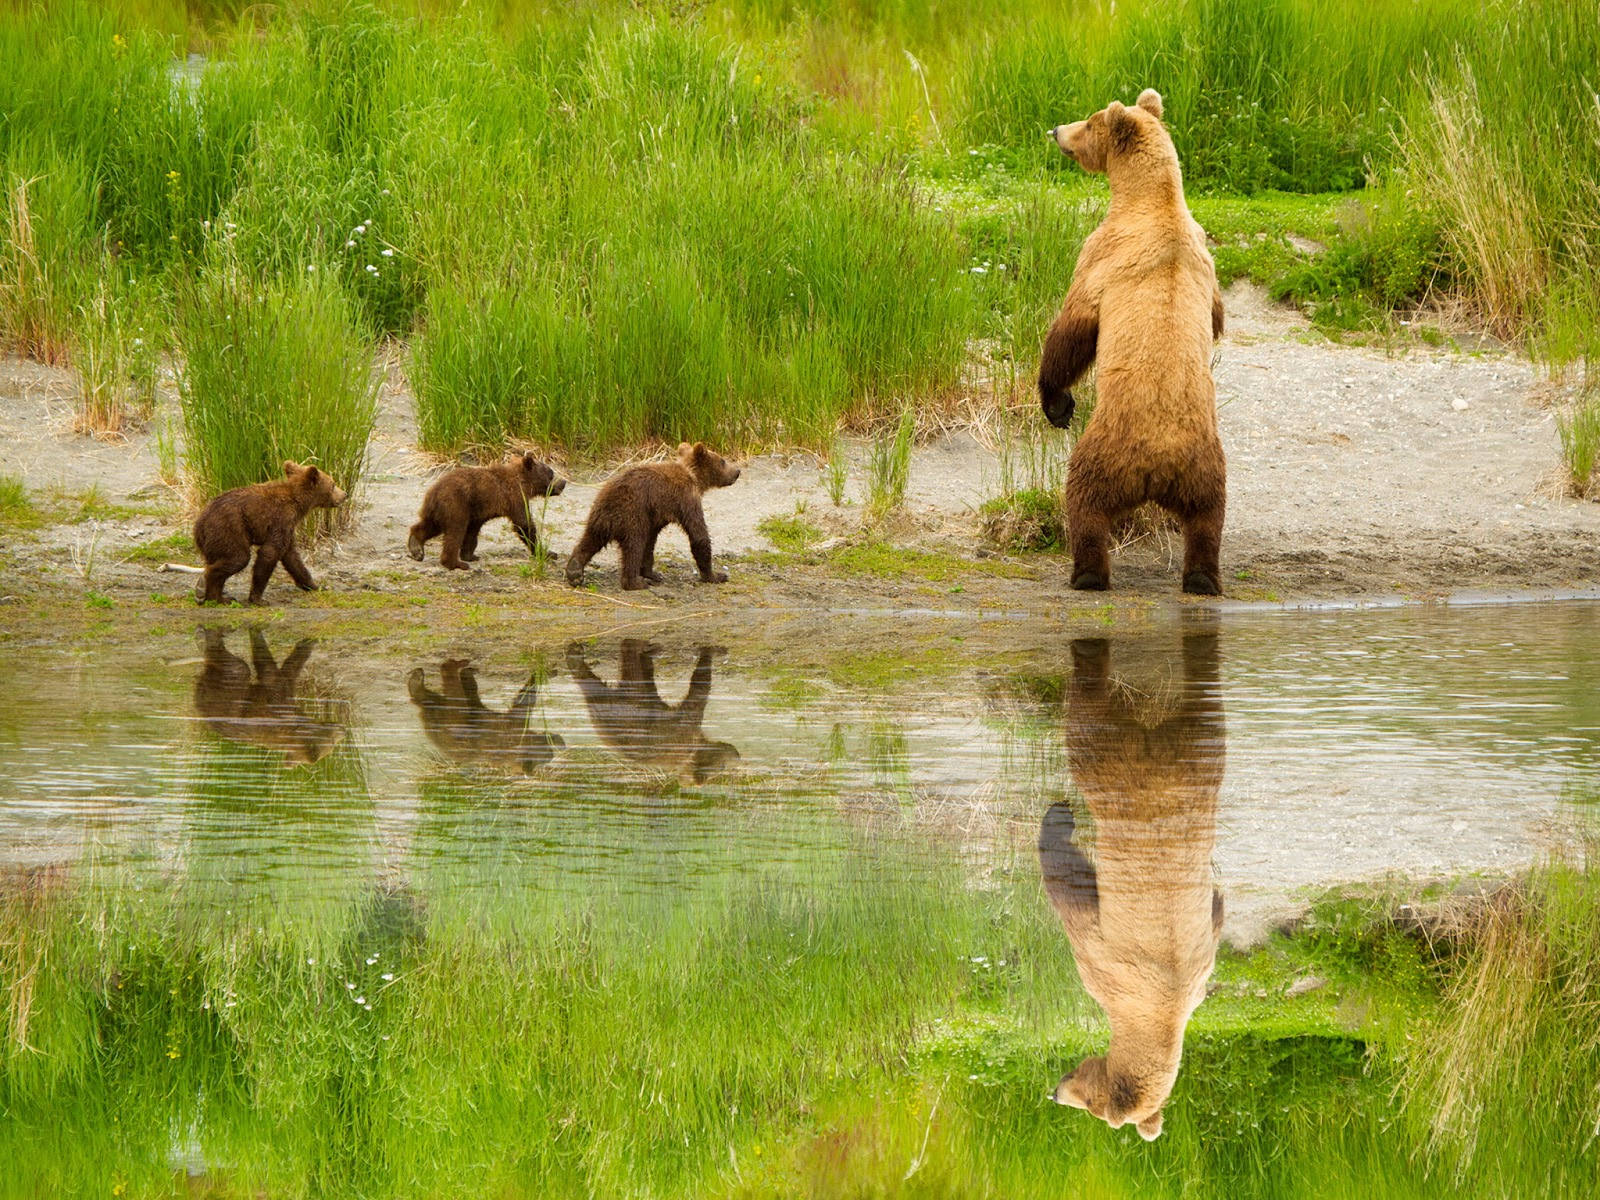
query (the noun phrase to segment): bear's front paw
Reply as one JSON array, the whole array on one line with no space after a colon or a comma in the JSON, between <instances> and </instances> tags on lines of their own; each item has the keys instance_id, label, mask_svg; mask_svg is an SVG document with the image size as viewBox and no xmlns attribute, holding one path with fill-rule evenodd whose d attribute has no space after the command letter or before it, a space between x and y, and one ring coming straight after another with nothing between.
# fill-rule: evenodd
<instances>
[{"instance_id":1,"label":"bear's front paw","mask_svg":"<svg viewBox=\"0 0 1600 1200\"><path fill-rule=\"evenodd\" d=\"M1075 408L1075 401L1071 389L1048 390L1041 385L1041 398L1044 415L1052 426L1064 429L1069 428Z\"/></svg>"},{"instance_id":2,"label":"bear's front paw","mask_svg":"<svg viewBox=\"0 0 1600 1200\"><path fill-rule=\"evenodd\" d=\"M1184 576L1182 584L1182 591L1189 594L1208 595L1222 595L1220 583L1214 574L1199 570L1192 570Z\"/></svg>"},{"instance_id":3,"label":"bear's front paw","mask_svg":"<svg viewBox=\"0 0 1600 1200\"><path fill-rule=\"evenodd\" d=\"M319 586L314 580L308 580L304 582L297 582L296 585L300 590L307 592L314 592L320 590Z\"/></svg>"},{"instance_id":4,"label":"bear's front paw","mask_svg":"<svg viewBox=\"0 0 1600 1200\"><path fill-rule=\"evenodd\" d=\"M726 571L716 570L707 575L703 578L703 582L719 584L727 582L729 577Z\"/></svg>"},{"instance_id":5,"label":"bear's front paw","mask_svg":"<svg viewBox=\"0 0 1600 1200\"><path fill-rule=\"evenodd\" d=\"M1071 582L1071 587L1076 590L1101 591L1107 590L1109 586L1109 579L1105 574L1092 570L1084 570L1074 575Z\"/></svg>"}]
</instances>

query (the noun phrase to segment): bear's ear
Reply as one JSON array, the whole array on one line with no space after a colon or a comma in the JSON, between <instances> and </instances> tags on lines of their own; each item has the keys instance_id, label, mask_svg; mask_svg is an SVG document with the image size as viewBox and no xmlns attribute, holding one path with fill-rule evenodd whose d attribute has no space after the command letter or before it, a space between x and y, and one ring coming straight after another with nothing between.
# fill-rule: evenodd
<instances>
[{"instance_id":1,"label":"bear's ear","mask_svg":"<svg viewBox=\"0 0 1600 1200\"><path fill-rule=\"evenodd\" d=\"M317 466L309 466L304 469L304 478L306 482L316 484L321 476Z\"/></svg>"},{"instance_id":2,"label":"bear's ear","mask_svg":"<svg viewBox=\"0 0 1600 1200\"><path fill-rule=\"evenodd\" d=\"M1161 95L1154 88L1147 88L1141 92L1137 100L1137 105L1158 119L1162 118L1164 114L1163 101Z\"/></svg>"},{"instance_id":3,"label":"bear's ear","mask_svg":"<svg viewBox=\"0 0 1600 1200\"><path fill-rule=\"evenodd\" d=\"M693 457L693 447L687 442L680 442L677 451L677 457L681 460L687 460Z\"/></svg>"},{"instance_id":4,"label":"bear's ear","mask_svg":"<svg viewBox=\"0 0 1600 1200\"><path fill-rule=\"evenodd\" d=\"M1130 115L1128 109L1118 101L1112 101L1105 110L1106 128L1111 146L1119 151L1127 150L1137 137L1138 131L1137 121Z\"/></svg>"},{"instance_id":5,"label":"bear's ear","mask_svg":"<svg viewBox=\"0 0 1600 1200\"><path fill-rule=\"evenodd\" d=\"M285 477L292 477L298 473L301 469L300 465L293 460L285 460L283 466Z\"/></svg>"},{"instance_id":6,"label":"bear's ear","mask_svg":"<svg viewBox=\"0 0 1600 1200\"><path fill-rule=\"evenodd\" d=\"M536 464L536 460L533 453L530 451L523 454L521 462L522 468L526 470L530 470L534 468Z\"/></svg>"}]
</instances>

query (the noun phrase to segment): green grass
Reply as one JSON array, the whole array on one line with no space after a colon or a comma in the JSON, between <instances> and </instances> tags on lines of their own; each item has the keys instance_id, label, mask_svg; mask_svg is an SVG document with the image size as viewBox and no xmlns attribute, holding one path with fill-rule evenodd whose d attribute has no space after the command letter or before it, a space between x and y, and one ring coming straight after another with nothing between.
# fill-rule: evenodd
<instances>
[{"instance_id":1,"label":"green grass","mask_svg":"<svg viewBox=\"0 0 1600 1200\"><path fill-rule=\"evenodd\" d=\"M829 563L844 576L858 575L889 579L921 579L933 582L950 582L977 575L986 575L1007 578L1028 576L1028 570L1016 564L987 559L975 560L940 551L927 551L892 545L884 541L874 540L840 548L830 556Z\"/></svg>"},{"instance_id":2,"label":"green grass","mask_svg":"<svg viewBox=\"0 0 1600 1200\"><path fill-rule=\"evenodd\" d=\"M339 284L327 275L310 272L264 282L244 282L231 264L222 263L202 277L182 305L177 336L184 363L179 383L186 433L185 460L191 481L207 496L248 484L281 478L285 459L319 466L353 496L359 486L376 413L377 381L373 375L371 349ZM321 521L332 523L342 510L322 511Z\"/></svg>"},{"instance_id":3,"label":"green grass","mask_svg":"<svg viewBox=\"0 0 1600 1200\"><path fill-rule=\"evenodd\" d=\"M805 519L798 511L795 515L787 517L771 515L762 519L757 526L757 530L780 551L792 554L803 554L824 538L823 530Z\"/></svg>"},{"instance_id":4,"label":"green grass","mask_svg":"<svg viewBox=\"0 0 1600 1200\"><path fill-rule=\"evenodd\" d=\"M34 528L43 523L44 517L20 476L0 475L0 528L15 530Z\"/></svg>"},{"instance_id":5,"label":"green grass","mask_svg":"<svg viewBox=\"0 0 1600 1200\"><path fill-rule=\"evenodd\" d=\"M1600 476L1600 391L1600 378L1591 378L1586 371L1583 383L1568 410L1558 415L1558 429L1563 455L1567 468L1569 490L1574 496L1584 497L1590 494Z\"/></svg>"},{"instance_id":6,"label":"green grass","mask_svg":"<svg viewBox=\"0 0 1600 1200\"><path fill-rule=\"evenodd\" d=\"M881 520L902 507L909 478L911 456L914 445L915 414L908 406L893 425L887 427L872 441L869 452L867 487L867 511L870 519Z\"/></svg>"}]
</instances>

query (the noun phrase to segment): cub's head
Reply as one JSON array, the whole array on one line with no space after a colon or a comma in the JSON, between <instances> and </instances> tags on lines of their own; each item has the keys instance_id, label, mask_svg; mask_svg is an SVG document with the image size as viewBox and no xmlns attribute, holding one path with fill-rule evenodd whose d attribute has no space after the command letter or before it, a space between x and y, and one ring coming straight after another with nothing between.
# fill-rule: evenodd
<instances>
[{"instance_id":1,"label":"cub's head","mask_svg":"<svg viewBox=\"0 0 1600 1200\"><path fill-rule=\"evenodd\" d=\"M537 460L532 452L527 452L510 464L516 472L524 495L529 496L545 495L553 497L562 494L566 481L557 477L548 465Z\"/></svg>"},{"instance_id":2,"label":"cub's head","mask_svg":"<svg viewBox=\"0 0 1600 1200\"><path fill-rule=\"evenodd\" d=\"M336 485L332 478L313 465L303 466L291 460L284 462L285 477L297 490L310 499L312 507L337 507L347 499L347 493Z\"/></svg>"},{"instance_id":3,"label":"cub's head","mask_svg":"<svg viewBox=\"0 0 1600 1200\"><path fill-rule=\"evenodd\" d=\"M1055 127L1050 133L1060 150L1089 172L1106 173L1113 162L1130 157L1145 146L1162 147L1171 154L1171 141L1162 124L1163 104L1161 96L1154 89L1146 89L1139 96L1135 106L1129 108L1116 101L1086 119Z\"/></svg>"},{"instance_id":4,"label":"cub's head","mask_svg":"<svg viewBox=\"0 0 1600 1200\"><path fill-rule=\"evenodd\" d=\"M677 455L678 461L693 474L702 491L731 485L740 477L741 471L727 462L722 456L711 450L704 443L698 442L691 445L685 442L679 445Z\"/></svg>"},{"instance_id":5,"label":"cub's head","mask_svg":"<svg viewBox=\"0 0 1600 1200\"><path fill-rule=\"evenodd\" d=\"M1054 1099L1060 1104L1085 1110L1104 1121L1114 1129L1133 1122L1144 1141L1152 1141L1161 1134L1163 1124L1162 1105L1164 1098L1151 1102L1137 1083L1125 1076L1113 1076L1108 1070L1105 1056L1086 1058L1077 1069L1063 1076L1054 1093Z\"/></svg>"}]
</instances>

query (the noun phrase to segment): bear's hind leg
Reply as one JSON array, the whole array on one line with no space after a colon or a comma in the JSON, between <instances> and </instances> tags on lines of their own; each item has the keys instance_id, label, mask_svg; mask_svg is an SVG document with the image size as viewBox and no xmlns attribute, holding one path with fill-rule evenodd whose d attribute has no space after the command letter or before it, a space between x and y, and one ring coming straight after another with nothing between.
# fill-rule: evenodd
<instances>
[{"instance_id":1,"label":"bear's hind leg","mask_svg":"<svg viewBox=\"0 0 1600 1200\"><path fill-rule=\"evenodd\" d=\"M484 523L476 520L468 523L462 542L460 553L461 560L465 562L475 562L478 558L476 553L478 538Z\"/></svg>"},{"instance_id":2,"label":"bear's hind leg","mask_svg":"<svg viewBox=\"0 0 1600 1200\"><path fill-rule=\"evenodd\" d=\"M407 544L409 556L416 561L423 561L425 554L425 543L438 535L440 530L437 524L427 517L419 520L410 527Z\"/></svg>"},{"instance_id":3,"label":"bear's hind leg","mask_svg":"<svg viewBox=\"0 0 1600 1200\"><path fill-rule=\"evenodd\" d=\"M593 557L612 540L599 532L593 526L586 526L583 535L568 557L565 570L568 583L573 586L581 586L585 569Z\"/></svg>"},{"instance_id":4,"label":"bear's hind leg","mask_svg":"<svg viewBox=\"0 0 1600 1200\"><path fill-rule=\"evenodd\" d=\"M631 531L620 539L619 544L621 563L621 585L624 590L641 590L650 586L650 579L643 576L642 571L647 536Z\"/></svg>"},{"instance_id":5,"label":"bear's hind leg","mask_svg":"<svg viewBox=\"0 0 1600 1200\"><path fill-rule=\"evenodd\" d=\"M445 569L471 570L469 565L462 560L461 554L465 541L466 527L455 527L444 530L440 562Z\"/></svg>"},{"instance_id":6,"label":"bear's hind leg","mask_svg":"<svg viewBox=\"0 0 1600 1200\"><path fill-rule=\"evenodd\" d=\"M1223 505L1218 503L1208 508L1182 515L1185 549L1182 583L1182 592L1204 595L1220 595L1222 591L1219 566L1220 544L1224 515Z\"/></svg>"},{"instance_id":7,"label":"bear's hind leg","mask_svg":"<svg viewBox=\"0 0 1600 1200\"><path fill-rule=\"evenodd\" d=\"M245 568L250 562L248 547L243 554L232 556L207 563L204 571L203 580L204 592L200 603L209 604L217 604L225 601L224 586L227 580Z\"/></svg>"},{"instance_id":8,"label":"bear's hind leg","mask_svg":"<svg viewBox=\"0 0 1600 1200\"><path fill-rule=\"evenodd\" d=\"M661 530L660 526L652 529L645 540L639 573L641 577L653 583L661 582L662 578L655 568L654 557L657 541Z\"/></svg>"}]
</instances>

